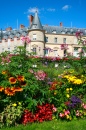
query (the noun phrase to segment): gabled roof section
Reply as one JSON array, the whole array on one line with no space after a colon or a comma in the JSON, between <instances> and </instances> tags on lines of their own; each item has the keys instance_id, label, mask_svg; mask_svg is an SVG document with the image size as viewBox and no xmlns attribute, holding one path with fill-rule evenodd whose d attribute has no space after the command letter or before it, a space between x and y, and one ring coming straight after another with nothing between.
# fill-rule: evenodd
<instances>
[{"instance_id":1,"label":"gabled roof section","mask_svg":"<svg viewBox=\"0 0 86 130\"><path fill-rule=\"evenodd\" d=\"M43 28L41 24L40 19L39 19L37 11L36 10L35 15L33 21L30 27L30 29L38 29L43 30Z\"/></svg>"}]
</instances>

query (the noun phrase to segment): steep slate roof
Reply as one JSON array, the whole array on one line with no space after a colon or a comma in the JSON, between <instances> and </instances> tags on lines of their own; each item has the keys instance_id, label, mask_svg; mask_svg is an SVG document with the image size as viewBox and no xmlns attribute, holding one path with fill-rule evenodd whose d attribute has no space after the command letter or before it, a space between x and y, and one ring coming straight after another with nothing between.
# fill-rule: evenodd
<instances>
[{"instance_id":1,"label":"steep slate roof","mask_svg":"<svg viewBox=\"0 0 86 130\"><path fill-rule=\"evenodd\" d=\"M15 30L10 30L10 31L2 31L2 32L0 31L0 40L1 40L1 35L2 35L2 38L7 39L10 38L13 39L14 37L17 37L18 38L22 36L27 36L28 35L28 28L25 28L25 27L21 29L19 29L17 30L16 28ZM1 34L2 33L2 34Z\"/></svg>"},{"instance_id":2,"label":"steep slate roof","mask_svg":"<svg viewBox=\"0 0 86 130\"><path fill-rule=\"evenodd\" d=\"M40 19L39 19L37 11L36 10L35 15L33 21L30 27L30 29L38 29L43 30L43 28L41 24Z\"/></svg>"},{"instance_id":3,"label":"steep slate roof","mask_svg":"<svg viewBox=\"0 0 86 130\"><path fill-rule=\"evenodd\" d=\"M67 34L71 35L75 35L76 32L79 31L83 32L84 35L86 35L86 29L72 28L65 27L61 26L51 26L45 25L47 26L43 26L43 30L45 30L47 32L45 33L54 34L52 33L57 34L66 34L69 35Z\"/></svg>"}]
</instances>

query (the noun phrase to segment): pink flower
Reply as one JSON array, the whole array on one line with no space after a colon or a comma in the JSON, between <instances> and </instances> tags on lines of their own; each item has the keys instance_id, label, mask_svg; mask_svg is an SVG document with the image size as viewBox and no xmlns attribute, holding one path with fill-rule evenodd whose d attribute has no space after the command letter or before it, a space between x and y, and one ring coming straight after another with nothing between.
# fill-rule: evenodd
<instances>
[{"instance_id":1,"label":"pink flower","mask_svg":"<svg viewBox=\"0 0 86 130\"><path fill-rule=\"evenodd\" d=\"M53 112L56 112L57 110L57 108L55 107L53 107Z\"/></svg>"},{"instance_id":2,"label":"pink flower","mask_svg":"<svg viewBox=\"0 0 86 130\"><path fill-rule=\"evenodd\" d=\"M76 116L80 116L80 114L78 110L76 112Z\"/></svg>"},{"instance_id":3,"label":"pink flower","mask_svg":"<svg viewBox=\"0 0 86 130\"><path fill-rule=\"evenodd\" d=\"M68 44L61 44L61 50L67 50L68 48Z\"/></svg>"},{"instance_id":4,"label":"pink flower","mask_svg":"<svg viewBox=\"0 0 86 130\"><path fill-rule=\"evenodd\" d=\"M33 73L35 72L31 69L27 70L31 73Z\"/></svg>"},{"instance_id":5,"label":"pink flower","mask_svg":"<svg viewBox=\"0 0 86 130\"><path fill-rule=\"evenodd\" d=\"M63 113L66 115L70 114L70 112L71 111L67 110Z\"/></svg>"},{"instance_id":6,"label":"pink flower","mask_svg":"<svg viewBox=\"0 0 86 130\"><path fill-rule=\"evenodd\" d=\"M62 118L65 116L64 113L60 113L59 117L60 116Z\"/></svg>"},{"instance_id":7,"label":"pink flower","mask_svg":"<svg viewBox=\"0 0 86 130\"><path fill-rule=\"evenodd\" d=\"M30 39L27 35L26 37L24 37L21 39L23 43L28 43L26 44L30 43L31 40Z\"/></svg>"},{"instance_id":8,"label":"pink flower","mask_svg":"<svg viewBox=\"0 0 86 130\"><path fill-rule=\"evenodd\" d=\"M44 80L46 77L47 76L45 72L41 70L38 71L34 73L36 78L38 79L36 80Z\"/></svg>"},{"instance_id":9,"label":"pink flower","mask_svg":"<svg viewBox=\"0 0 86 130\"><path fill-rule=\"evenodd\" d=\"M76 31L76 36L77 38L82 36L83 34L83 32L79 31L77 33Z\"/></svg>"},{"instance_id":10,"label":"pink flower","mask_svg":"<svg viewBox=\"0 0 86 130\"><path fill-rule=\"evenodd\" d=\"M84 103L83 102L82 106L85 110L86 108L86 104Z\"/></svg>"}]
</instances>

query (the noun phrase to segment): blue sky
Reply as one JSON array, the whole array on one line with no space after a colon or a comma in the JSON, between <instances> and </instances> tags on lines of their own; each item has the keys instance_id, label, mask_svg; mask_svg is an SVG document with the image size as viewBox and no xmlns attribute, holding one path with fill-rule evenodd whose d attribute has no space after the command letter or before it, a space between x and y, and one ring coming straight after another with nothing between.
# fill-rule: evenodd
<instances>
[{"instance_id":1,"label":"blue sky","mask_svg":"<svg viewBox=\"0 0 86 130\"><path fill-rule=\"evenodd\" d=\"M0 0L0 29L2 28L4 31L7 27L11 26L14 29L19 28L20 23L21 24L24 24L27 28L29 25L29 16L30 14L34 15L35 10L38 10L38 14L40 18L42 25L46 25L46 24L50 25L59 26L59 23L62 22L63 24L63 26L68 27L85 28L86 28L86 0Z\"/></svg>"}]
</instances>

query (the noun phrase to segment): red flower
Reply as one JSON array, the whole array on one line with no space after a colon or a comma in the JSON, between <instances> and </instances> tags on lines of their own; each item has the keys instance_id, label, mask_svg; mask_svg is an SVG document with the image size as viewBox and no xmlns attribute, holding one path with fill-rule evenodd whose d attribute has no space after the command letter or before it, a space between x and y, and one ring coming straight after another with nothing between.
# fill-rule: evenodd
<instances>
[{"instance_id":1,"label":"red flower","mask_svg":"<svg viewBox=\"0 0 86 130\"><path fill-rule=\"evenodd\" d=\"M6 89L5 87L5 92L4 90L5 94L7 94L8 96L12 96L16 93L15 92L14 88L7 87Z\"/></svg>"},{"instance_id":2,"label":"red flower","mask_svg":"<svg viewBox=\"0 0 86 130\"><path fill-rule=\"evenodd\" d=\"M20 92L24 90L23 89L19 87L14 87L14 91L16 92Z\"/></svg>"}]
</instances>

